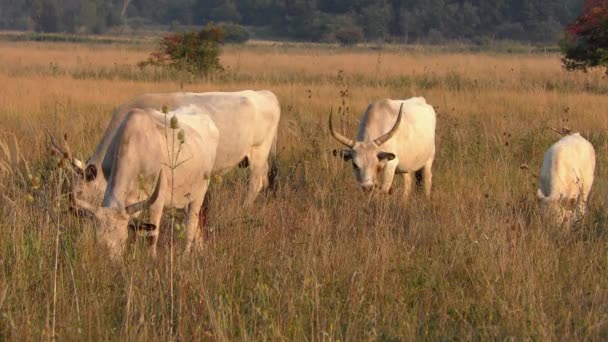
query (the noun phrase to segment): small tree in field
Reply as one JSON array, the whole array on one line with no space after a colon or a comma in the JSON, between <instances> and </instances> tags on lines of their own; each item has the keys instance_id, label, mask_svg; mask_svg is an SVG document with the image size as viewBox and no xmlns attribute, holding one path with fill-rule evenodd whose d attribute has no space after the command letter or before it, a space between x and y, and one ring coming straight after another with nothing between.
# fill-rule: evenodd
<instances>
[{"instance_id":1,"label":"small tree in field","mask_svg":"<svg viewBox=\"0 0 608 342\"><path fill-rule=\"evenodd\" d=\"M606 73L608 73L608 0L587 0L584 9L576 20L566 28L565 38L562 42L562 50L564 54L562 61L566 69L571 71L576 70L581 70L586 71L590 68L597 67L605 68Z\"/></svg>"},{"instance_id":2,"label":"small tree in field","mask_svg":"<svg viewBox=\"0 0 608 342\"><path fill-rule=\"evenodd\" d=\"M207 27L198 32L186 32L170 34L161 38L157 51L151 53L147 60L137 64L142 67L150 65L170 67L182 71L186 71L195 74L202 74L206 76L210 73L223 70L220 60L221 50L220 44L224 37L224 33L221 28L209 25Z\"/></svg>"}]
</instances>

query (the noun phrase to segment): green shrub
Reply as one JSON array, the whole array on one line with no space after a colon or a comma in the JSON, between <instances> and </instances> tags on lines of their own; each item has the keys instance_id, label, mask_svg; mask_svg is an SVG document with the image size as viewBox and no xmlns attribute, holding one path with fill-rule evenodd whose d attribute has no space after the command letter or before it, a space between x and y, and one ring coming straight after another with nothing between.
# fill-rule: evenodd
<instances>
[{"instance_id":1,"label":"green shrub","mask_svg":"<svg viewBox=\"0 0 608 342\"><path fill-rule=\"evenodd\" d=\"M195 74L203 74L205 77L211 73L224 70L220 62L221 49L220 44L224 38L224 32L220 27L208 24L205 28L198 32L193 31L170 34L163 37L160 41L159 47L156 52L151 53L148 59L138 64L140 67L151 66L169 67L181 71L186 71Z\"/></svg>"}]
</instances>

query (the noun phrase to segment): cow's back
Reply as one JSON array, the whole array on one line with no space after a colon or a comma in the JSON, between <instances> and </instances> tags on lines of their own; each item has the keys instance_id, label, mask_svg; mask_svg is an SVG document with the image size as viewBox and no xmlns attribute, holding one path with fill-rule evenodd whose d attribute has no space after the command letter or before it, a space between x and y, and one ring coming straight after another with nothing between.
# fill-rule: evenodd
<instances>
[{"instance_id":1,"label":"cow's back","mask_svg":"<svg viewBox=\"0 0 608 342\"><path fill-rule=\"evenodd\" d=\"M112 149L112 141L120 125L129 111L135 108L149 108L160 110L164 105L170 111L184 105L196 105L212 118L221 133L220 138L217 165L219 172L233 167L243 159L251 146L262 143L271 134L275 135L280 115L280 108L277 98L272 92L264 90L260 91L246 90L235 92L217 92L195 93L184 92L168 93L152 93L140 95L116 109L101 141L98 145L88 164L102 164L104 175L108 176L112 167L113 153L106 157L107 152Z\"/></svg>"},{"instance_id":2,"label":"cow's back","mask_svg":"<svg viewBox=\"0 0 608 342\"><path fill-rule=\"evenodd\" d=\"M593 146L585 139L577 133L571 135L564 137L549 148L545 154L541 168L539 188L545 197L558 199L559 197L576 199L582 190L585 196L585 201L593 183L595 164L595 154Z\"/></svg>"},{"instance_id":3,"label":"cow's back","mask_svg":"<svg viewBox=\"0 0 608 342\"><path fill-rule=\"evenodd\" d=\"M143 94L138 96L114 110L109 124L105 131L101 141L96 147L94 154L87 162L88 165L101 165L103 174L107 180L111 171L113 158L113 141L121 125L132 109L139 108L149 108L161 110L163 106L167 106L168 110L172 110L178 107L179 103L177 93L151 93L149 94ZM110 155L107 156L108 151L110 151Z\"/></svg>"},{"instance_id":4,"label":"cow's back","mask_svg":"<svg viewBox=\"0 0 608 342\"><path fill-rule=\"evenodd\" d=\"M276 97L271 91L254 91L249 90L231 93L186 93L182 99L183 103L194 104L198 106L213 119L220 132L220 140L213 173L220 173L231 169L247 156L252 147L261 145L275 138L280 114L280 107Z\"/></svg>"},{"instance_id":5,"label":"cow's back","mask_svg":"<svg viewBox=\"0 0 608 342\"><path fill-rule=\"evenodd\" d=\"M177 207L181 207L189 202L186 194L198 191L199 187L193 185L210 177L216 156L217 145L219 141L219 132L212 119L194 106L187 106L165 116L158 111L151 109L136 109L128 112L117 131L113 142L116 146L115 158L104 200L104 205L110 205L114 202L130 203L142 200L144 195L139 187L132 185L142 177L149 180L146 184L154 184L152 180L156 177L159 169L176 164L175 168L167 180L168 185L175 193L174 203ZM170 119L175 114L177 118L177 128L171 130ZM180 142L180 134L184 134L184 141ZM175 180L175 185L170 184Z\"/></svg>"}]
</instances>

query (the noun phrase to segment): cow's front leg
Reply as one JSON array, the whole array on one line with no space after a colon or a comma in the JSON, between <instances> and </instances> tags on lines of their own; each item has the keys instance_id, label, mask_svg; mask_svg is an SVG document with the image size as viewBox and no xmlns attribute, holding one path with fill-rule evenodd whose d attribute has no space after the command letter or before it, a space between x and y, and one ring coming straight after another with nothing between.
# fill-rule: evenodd
<instances>
[{"instance_id":1,"label":"cow's front leg","mask_svg":"<svg viewBox=\"0 0 608 342\"><path fill-rule=\"evenodd\" d=\"M390 192L393 180L398 163L398 159L394 159L387 162L384 167L381 171L380 183L380 188L383 192L388 193Z\"/></svg>"},{"instance_id":2,"label":"cow's front leg","mask_svg":"<svg viewBox=\"0 0 608 342\"><path fill-rule=\"evenodd\" d=\"M200 210L205 197L205 195L208 190L209 181L205 181L202 187L200 194L193 201L189 203L187 210L187 241L185 251L188 254L193 248L198 250L202 249L203 243L203 230L199 228L199 210Z\"/></svg>"},{"instance_id":3,"label":"cow's front leg","mask_svg":"<svg viewBox=\"0 0 608 342\"><path fill-rule=\"evenodd\" d=\"M149 215L150 224L146 226L147 233L146 234L146 239L148 240L150 247L149 253L151 257L155 258L157 255L157 243L159 235L160 227L160 223L164 205L164 201L159 198L150 208Z\"/></svg>"}]
</instances>

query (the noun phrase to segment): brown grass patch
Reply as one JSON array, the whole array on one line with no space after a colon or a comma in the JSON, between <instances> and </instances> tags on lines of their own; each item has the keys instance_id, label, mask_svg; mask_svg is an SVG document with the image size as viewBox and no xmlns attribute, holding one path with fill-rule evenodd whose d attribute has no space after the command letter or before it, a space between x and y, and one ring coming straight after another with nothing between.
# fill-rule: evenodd
<instances>
[{"instance_id":1,"label":"brown grass patch","mask_svg":"<svg viewBox=\"0 0 608 342\"><path fill-rule=\"evenodd\" d=\"M52 304L54 228L57 223L61 229L57 292L57 334L60 339L167 339L172 322L178 339L287 339L361 340L366 339L606 339L608 335L607 203L606 82L599 74L568 74L561 70L557 56L415 53L289 48L266 46L228 48L223 59L232 74L211 80L190 82L167 75L155 80L153 70L140 71L130 65L146 57L145 47L20 43L0 43L0 119L3 131L16 132L22 151L44 182L31 204L26 196L31 190L15 177L0 176L1 189L14 203L0 200L0 338L30 340L48 337ZM123 266L111 265L104 252L96 248L91 224L63 214L55 216L53 194L59 193L45 163L44 130L67 133L79 157L89 156L109 121L111 110L133 96L146 92L264 89L274 90L283 105L279 136L281 188L276 198L261 197L252 210L242 210L244 171L237 170L212 187L212 238L202 255L179 256L176 270L177 315L170 317L167 247L162 247L157 261L148 260L143 246L134 246ZM343 128L353 135L358 118L368 102L382 97L403 98L419 94L438 107L437 152L432 202L416 196L405 206L398 190L391 197L368 198L356 190L351 168L330 155L336 144L328 135L326 125L329 107L341 104L340 89L350 90L346 102L351 109ZM588 217L581 226L565 234L541 225L534 201L536 177L545 150L558 137L546 127L558 126L567 119L569 126L589 137L597 150L598 164ZM336 79L340 69L345 79Z\"/></svg>"}]
</instances>

